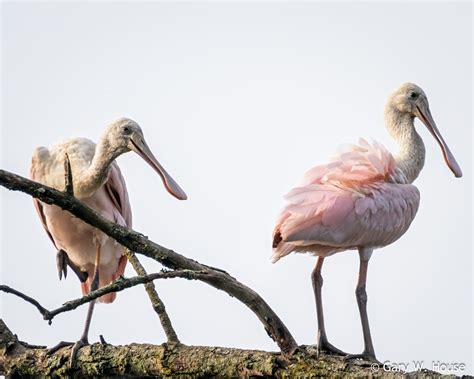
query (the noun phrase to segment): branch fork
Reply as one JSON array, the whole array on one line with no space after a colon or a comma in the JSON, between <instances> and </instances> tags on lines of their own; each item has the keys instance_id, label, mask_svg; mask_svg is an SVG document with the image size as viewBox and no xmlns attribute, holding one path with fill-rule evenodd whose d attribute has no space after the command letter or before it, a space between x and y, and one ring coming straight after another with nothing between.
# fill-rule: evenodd
<instances>
[{"instance_id":1,"label":"branch fork","mask_svg":"<svg viewBox=\"0 0 474 379\"><path fill-rule=\"evenodd\" d=\"M270 307L257 293L222 270L207 266L164 247L150 240L142 234L126 228L105 219L98 213L68 194L62 192L4 170L0 170L0 185L10 190L21 191L30 195L45 203L53 204L69 212L89 224L97 228L131 251L152 258L173 271L153 274L115 281L109 285L92 292L80 299L74 300L51 312L42 307L37 301L31 298L29 302L36 306L43 315L47 315L46 319L51 320L58 314L83 304L106 293L101 291L119 291L127 283L139 281L141 285L149 280L177 277L202 281L236 298L250 309L261 322L269 335L278 345L282 353L289 355L296 351L298 345L289 331L277 315ZM9 291L26 300L26 295L21 296L8 287ZM149 278L155 275L154 279Z\"/></svg>"}]
</instances>

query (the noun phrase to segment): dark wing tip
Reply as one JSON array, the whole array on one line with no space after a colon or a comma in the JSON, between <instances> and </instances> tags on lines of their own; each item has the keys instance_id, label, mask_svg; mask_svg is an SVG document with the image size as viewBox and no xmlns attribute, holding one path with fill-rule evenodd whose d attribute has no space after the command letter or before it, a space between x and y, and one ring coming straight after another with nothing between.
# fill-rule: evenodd
<instances>
[{"instance_id":1,"label":"dark wing tip","mask_svg":"<svg viewBox=\"0 0 474 379\"><path fill-rule=\"evenodd\" d=\"M282 241L282 237L280 232L281 231L277 230L274 235L273 237L273 241L272 246L274 248L278 247L279 243Z\"/></svg>"}]
</instances>

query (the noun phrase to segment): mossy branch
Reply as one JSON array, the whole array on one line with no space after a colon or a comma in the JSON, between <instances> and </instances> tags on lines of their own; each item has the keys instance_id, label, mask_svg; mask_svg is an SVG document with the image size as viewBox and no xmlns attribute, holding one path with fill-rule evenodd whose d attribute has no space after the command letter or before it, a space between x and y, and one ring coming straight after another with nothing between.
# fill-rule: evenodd
<instances>
[{"instance_id":1,"label":"mossy branch","mask_svg":"<svg viewBox=\"0 0 474 379\"><path fill-rule=\"evenodd\" d=\"M170 317L166 311L165 305L159 296L152 280L143 284L148 295L153 308L157 314L164 331L167 338L168 343L178 343L180 342L176 332L173 327L171 321ZM132 265L137 274L143 277L147 277L147 273L145 269L141 264L136 254L131 251L127 249L126 251L126 255L129 261Z\"/></svg>"},{"instance_id":2,"label":"mossy branch","mask_svg":"<svg viewBox=\"0 0 474 379\"><path fill-rule=\"evenodd\" d=\"M314 346L302 346L290 357L286 357L276 352L270 352L217 347L189 346L181 344L165 344L161 345L135 344L124 346L114 346L107 344L95 344L82 348L78 354L76 367L72 368L68 364L70 348L63 349L50 356L46 354L46 349L32 346L19 341L0 319L0 373L9 377L69 377L74 378L97 377L111 377L115 376L123 378L140 377L169 377L192 378L225 377L234 378L251 377L274 378L309 378L326 377L363 378L367 377L400 378L412 377L421 378L439 378L443 375L425 370L407 374L400 372L385 371L382 367L374 367L369 363L356 360L348 361L341 357L324 355L318 355Z\"/></svg>"}]
</instances>

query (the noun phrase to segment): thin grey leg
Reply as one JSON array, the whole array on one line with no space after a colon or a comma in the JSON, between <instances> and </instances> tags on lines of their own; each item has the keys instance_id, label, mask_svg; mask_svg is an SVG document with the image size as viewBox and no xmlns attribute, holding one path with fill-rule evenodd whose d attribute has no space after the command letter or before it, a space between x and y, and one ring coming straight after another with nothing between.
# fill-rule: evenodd
<instances>
[{"instance_id":1,"label":"thin grey leg","mask_svg":"<svg viewBox=\"0 0 474 379\"><path fill-rule=\"evenodd\" d=\"M366 283L367 279L368 263L372 254L373 249L359 248L360 263L359 274L356 290L355 292L359 310L363 332L364 342L364 351L360 354L347 355L347 358L361 358L373 361L377 361L372 341L369 324L367 310L367 302Z\"/></svg>"},{"instance_id":2,"label":"thin grey leg","mask_svg":"<svg viewBox=\"0 0 474 379\"><path fill-rule=\"evenodd\" d=\"M71 352L70 364L73 366L75 362L77 355L78 351L83 347L89 345L88 339L88 335L89 331L94 308L95 307L96 299L89 303L88 311L86 317L83 333L81 337L74 345ZM96 259L94 273L90 288L90 292L97 290L99 287L99 270L101 250L100 244L97 248Z\"/></svg>"},{"instance_id":3,"label":"thin grey leg","mask_svg":"<svg viewBox=\"0 0 474 379\"><path fill-rule=\"evenodd\" d=\"M345 355L347 354L332 345L328 341L326 332L325 327L323 310L322 299L322 291L323 279L321 274L322 266L324 261L324 257L318 257L317 262L311 276L316 305L318 328L318 334L317 338L318 352L324 352L331 353L339 355Z\"/></svg>"},{"instance_id":4,"label":"thin grey leg","mask_svg":"<svg viewBox=\"0 0 474 379\"><path fill-rule=\"evenodd\" d=\"M55 346L48 350L47 354L50 355L64 347L73 345L70 358L70 364L72 368L75 363L78 351L83 347L89 345L88 339L88 335L90 327L93 312L96 301L95 299L89 303L89 305L87 313L83 332L81 337L76 343L61 341ZM100 245L97 248L97 249L94 273L90 288L91 292L99 288L99 270L101 250Z\"/></svg>"}]
</instances>

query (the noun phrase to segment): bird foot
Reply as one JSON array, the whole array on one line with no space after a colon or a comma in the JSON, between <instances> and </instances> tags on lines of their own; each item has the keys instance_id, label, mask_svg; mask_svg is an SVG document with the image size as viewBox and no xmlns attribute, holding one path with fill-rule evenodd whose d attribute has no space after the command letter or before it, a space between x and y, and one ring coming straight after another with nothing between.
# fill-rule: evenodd
<instances>
[{"instance_id":1,"label":"bird foot","mask_svg":"<svg viewBox=\"0 0 474 379\"><path fill-rule=\"evenodd\" d=\"M76 360L78 352L82 347L90 345L87 339L87 338L82 338L75 343L71 342L63 341L60 342L56 345L48 350L46 354L48 355L48 356L53 354L64 347L68 347L72 346L70 358L69 363L70 363L70 367L74 367Z\"/></svg>"},{"instance_id":2,"label":"bird foot","mask_svg":"<svg viewBox=\"0 0 474 379\"><path fill-rule=\"evenodd\" d=\"M56 259L57 267L59 278L60 281L64 275L65 280L67 276L68 257L65 251L61 249L57 251Z\"/></svg>"},{"instance_id":3,"label":"bird foot","mask_svg":"<svg viewBox=\"0 0 474 379\"><path fill-rule=\"evenodd\" d=\"M49 355L53 355L56 352L64 347L68 347L74 345L74 343L72 342L62 341L58 343L58 344L47 350L46 354L49 356Z\"/></svg>"},{"instance_id":4,"label":"bird foot","mask_svg":"<svg viewBox=\"0 0 474 379\"><path fill-rule=\"evenodd\" d=\"M332 345L333 344L329 343L327 339L320 339L317 344L317 348L318 356L320 353L335 354L333 355L347 356L347 353L346 353Z\"/></svg>"},{"instance_id":5,"label":"bird foot","mask_svg":"<svg viewBox=\"0 0 474 379\"><path fill-rule=\"evenodd\" d=\"M88 338L82 338L76 342L73 346L71 351L70 362L70 367L74 367L75 365L78 352L82 347L90 345L87 339Z\"/></svg>"},{"instance_id":6,"label":"bird foot","mask_svg":"<svg viewBox=\"0 0 474 379\"><path fill-rule=\"evenodd\" d=\"M376 363L380 365L382 365L382 363L376 359L375 353L371 353L363 351L365 352L358 354L348 354L343 358L346 360L359 359L367 361L372 363Z\"/></svg>"},{"instance_id":7,"label":"bird foot","mask_svg":"<svg viewBox=\"0 0 474 379\"><path fill-rule=\"evenodd\" d=\"M60 249L56 255L56 260L58 273L60 281L63 276L66 280L67 276L68 265L78 277L81 282L85 282L88 276L87 272L83 271L70 260L67 254L64 250Z\"/></svg>"}]
</instances>

